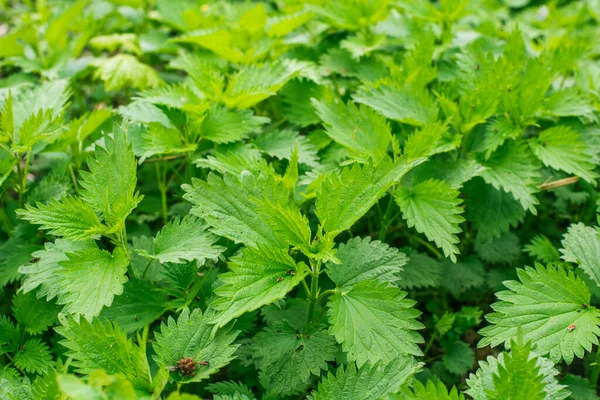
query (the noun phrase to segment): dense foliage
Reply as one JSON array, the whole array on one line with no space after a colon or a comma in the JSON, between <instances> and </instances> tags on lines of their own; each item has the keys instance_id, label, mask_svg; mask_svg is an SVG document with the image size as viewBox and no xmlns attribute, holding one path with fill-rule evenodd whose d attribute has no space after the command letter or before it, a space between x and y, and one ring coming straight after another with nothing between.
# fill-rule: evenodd
<instances>
[{"instance_id":1,"label":"dense foliage","mask_svg":"<svg viewBox=\"0 0 600 400\"><path fill-rule=\"evenodd\" d=\"M279 0L256 2L177 0L0 0L0 399L344 399L594 399L600 371L600 246L597 185L600 157L600 1L476 0Z\"/></svg>"}]
</instances>

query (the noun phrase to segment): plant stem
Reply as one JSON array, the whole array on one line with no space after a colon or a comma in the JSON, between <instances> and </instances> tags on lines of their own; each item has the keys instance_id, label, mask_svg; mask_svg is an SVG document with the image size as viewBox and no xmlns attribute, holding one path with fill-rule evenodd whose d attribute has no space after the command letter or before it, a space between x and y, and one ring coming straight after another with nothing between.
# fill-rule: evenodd
<instances>
[{"instance_id":1,"label":"plant stem","mask_svg":"<svg viewBox=\"0 0 600 400\"><path fill-rule=\"evenodd\" d=\"M443 258L442 254L430 243L421 238L417 236L411 236L411 238L412 238L425 247L433 254L438 258Z\"/></svg>"},{"instance_id":2,"label":"plant stem","mask_svg":"<svg viewBox=\"0 0 600 400\"><path fill-rule=\"evenodd\" d=\"M428 353L438 333L434 332L427 343L425 348L423 352L423 356L426 356Z\"/></svg>"},{"instance_id":3,"label":"plant stem","mask_svg":"<svg viewBox=\"0 0 600 400\"><path fill-rule=\"evenodd\" d=\"M593 387L596 388L599 376L600 376L600 348L599 346L596 352L596 359L595 364L593 367L590 378L590 381Z\"/></svg>"},{"instance_id":4,"label":"plant stem","mask_svg":"<svg viewBox=\"0 0 600 400\"><path fill-rule=\"evenodd\" d=\"M158 162L155 165L158 187L161 197L161 212L163 224L166 224L168 220L168 212L167 195L168 187L166 183L166 171L161 171L161 166Z\"/></svg>"},{"instance_id":5,"label":"plant stem","mask_svg":"<svg viewBox=\"0 0 600 400\"><path fill-rule=\"evenodd\" d=\"M75 173L73 166L70 162L68 169L69 169L70 176L72 180L75 190L78 191L79 189Z\"/></svg>"},{"instance_id":6,"label":"plant stem","mask_svg":"<svg viewBox=\"0 0 600 400\"><path fill-rule=\"evenodd\" d=\"M305 329L308 327L308 326L314 319L316 309L316 305L318 301L318 292L319 288L318 283L320 272L321 261L311 262L311 285L309 299L309 307Z\"/></svg>"},{"instance_id":7,"label":"plant stem","mask_svg":"<svg viewBox=\"0 0 600 400\"><path fill-rule=\"evenodd\" d=\"M17 165L17 169L19 173L19 181L20 179L18 191L19 195L19 206L22 208L24 205L24 195L27 189L27 178L30 160L31 158L32 151L33 150L29 149L26 155L25 162L22 169L20 165L21 161L20 158Z\"/></svg>"}]
</instances>

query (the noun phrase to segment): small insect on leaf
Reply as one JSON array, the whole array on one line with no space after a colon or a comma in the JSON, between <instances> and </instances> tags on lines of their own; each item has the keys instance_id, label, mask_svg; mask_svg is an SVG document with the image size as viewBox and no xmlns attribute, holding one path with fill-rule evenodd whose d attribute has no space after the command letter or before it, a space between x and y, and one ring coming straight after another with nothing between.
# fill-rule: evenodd
<instances>
[{"instance_id":1,"label":"small insect on leaf","mask_svg":"<svg viewBox=\"0 0 600 400\"><path fill-rule=\"evenodd\" d=\"M574 330L576 328L576 324L572 323L574 324L570 324L568 327L568 330L569 332Z\"/></svg>"},{"instance_id":2,"label":"small insect on leaf","mask_svg":"<svg viewBox=\"0 0 600 400\"><path fill-rule=\"evenodd\" d=\"M177 363L177 368L182 375L187 377L191 377L195 375L198 367L196 362L194 361L192 357L182 357Z\"/></svg>"}]
</instances>

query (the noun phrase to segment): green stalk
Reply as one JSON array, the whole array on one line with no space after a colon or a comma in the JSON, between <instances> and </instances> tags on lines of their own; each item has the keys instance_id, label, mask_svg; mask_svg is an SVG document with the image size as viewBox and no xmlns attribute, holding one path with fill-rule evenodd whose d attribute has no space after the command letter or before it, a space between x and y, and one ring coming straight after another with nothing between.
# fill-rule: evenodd
<instances>
[{"instance_id":1,"label":"green stalk","mask_svg":"<svg viewBox=\"0 0 600 400\"><path fill-rule=\"evenodd\" d=\"M599 347L596 352L596 360L593 366L592 373L591 371L590 381L593 387L596 388L599 376L600 376L600 347Z\"/></svg>"},{"instance_id":2,"label":"green stalk","mask_svg":"<svg viewBox=\"0 0 600 400\"><path fill-rule=\"evenodd\" d=\"M320 272L321 261L316 261L314 264L311 259L311 282L310 295L308 300L309 302L309 307L305 329L309 326L310 323L314 320L316 308L316 305L318 301L318 292L319 288L318 283Z\"/></svg>"},{"instance_id":3,"label":"green stalk","mask_svg":"<svg viewBox=\"0 0 600 400\"><path fill-rule=\"evenodd\" d=\"M166 181L166 171L161 171L160 162L156 162L155 165L158 187L161 197L161 212L163 224L166 224L168 220L168 212L167 195L168 187Z\"/></svg>"},{"instance_id":4,"label":"green stalk","mask_svg":"<svg viewBox=\"0 0 600 400\"><path fill-rule=\"evenodd\" d=\"M20 181L18 190L19 196L19 204L21 208L24 206L24 195L27 190L27 178L32 151L33 150L29 149L26 155L24 167L22 169L20 166L20 159L18 165L17 163L17 167L19 174L19 179Z\"/></svg>"}]
</instances>

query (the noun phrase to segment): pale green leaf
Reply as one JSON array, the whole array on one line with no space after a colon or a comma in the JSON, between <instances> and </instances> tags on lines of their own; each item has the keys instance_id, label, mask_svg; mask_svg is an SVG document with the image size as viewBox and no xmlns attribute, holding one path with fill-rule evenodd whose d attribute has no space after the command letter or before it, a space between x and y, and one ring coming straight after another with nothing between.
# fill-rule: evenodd
<instances>
[{"instance_id":1,"label":"pale green leaf","mask_svg":"<svg viewBox=\"0 0 600 400\"><path fill-rule=\"evenodd\" d=\"M210 226L215 234L226 237L236 242L254 246L258 244L268 245L280 248L284 246L269 226L264 217L259 212L259 206L253 198L254 194L259 197L266 193L264 179L254 180L252 176L247 170L238 176L226 175L222 178L212 173L209 174L206 180L192 179L192 184L182 186L185 192L184 198L193 204L191 213L203 218ZM247 177L250 181L248 185L242 184Z\"/></svg>"},{"instance_id":2,"label":"pale green leaf","mask_svg":"<svg viewBox=\"0 0 600 400\"><path fill-rule=\"evenodd\" d=\"M423 328L422 324L415 319L422 313L413 308L415 301L405 299L407 293L386 284L371 280L358 282L349 290L337 291L328 303L328 316L331 324L330 331L348 354L349 359L355 361L361 366L368 362L374 363L380 360L388 362L396 358L410 358L423 354L418 344L423 342L421 335L416 331Z\"/></svg>"},{"instance_id":3,"label":"pale green leaf","mask_svg":"<svg viewBox=\"0 0 600 400\"><path fill-rule=\"evenodd\" d=\"M255 116L251 110L229 110L224 107L213 107L206 115L200 127L200 135L201 137L219 144L239 141L247 138L252 134L260 133L262 125L269 123L270 119L266 117Z\"/></svg>"},{"instance_id":4,"label":"pale green leaf","mask_svg":"<svg viewBox=\"0 0 600 400\"><path fill-rule=\"evenodd\" d=\"M57 239L54 243L48 242L45 243L45 249L37 251L30 255L34 258L33 262L23 265L19 268L19 272L25 275L22 288L25 294L37 288L37 296L41 298L45 296L47 300L51 300L62 292L62 287L58 284L59 278L56 272L61 269L59 262L68 261L67 253L72 253L83 250L97 248L93 241L75 242L71 242L61 239Z\"/></svg>"},{"instance_id":5,"label":"pale green leaf","mask_svg":"<svg viewBox=\"0 0 600 400\"><path fill-rule=\"evenodd\" d=\"M354 101L363 104L367 105L380 113L386 117L397 121L412 125L420 126L430 122L436 122L438 117L438 108L432 96L426 90L414 89L404 89L386 86L381 86L377 88L362 87L353 97Z\"/></svg>"},{"instance_id":6,"label":"pale green leaf","mask_svg":"<svg viewBox=\"0 0 600 400\"><path fill-rule=\"evenodd\" d=\"M286 59L260 65L256 64L244 67L232 76L223 97L224 103L230 108L246 109L258 103L275 94L287 82L298 74L304 66L304 64L295 60Z\"/></svg>"},{"instance_id":7,"label":"pale green leaf","mask_svg":"<svg viewBox=\"0 0 600 400\"><path fill-rule=\"evenodd\" d=\"M491 325L484 328L479 332L483 337L477 346L482 347L487 345L496 346L503 343L509 345L511 339L517 335L517 331L521 328L524 341L531 341L534 345L534 351L541 356L546 355L555 362L563 360L570 364L575 356L582 358L586 351L590 353L593 345L597 345L600 332L598 311L590 305L590 293L584 282L569 271L568 273L561 267L544 267L539 264L534 268L517 269L519 281L507 281L503 284L509 289L495 294L500 301L493 304L494 313L485 316Z\"/></svg>"},{"instance_id":8,"label":"pale green leaf","mask_svg":"<svg viewBox=\"0 0 600 400\"><path fill-rule=\"evenodd\" d=\"M409 227L415 227L419 233L424 233L429 240L435 242L437 246L443 249L445 255L455 261L459 251L456 245L459 241L456 234L462 232L459 225L465 220L461 215L464 210L460 207L461 201L458 192L442 181L434 180L427 180L416 185L411 188L401 187L394 195L397 202Z\"/></svg>"},{"instance_id":9,"label":"pale green leaf","mask_svg":"<svg viewBox=\"0 0 600 400\"><path fill-rule=\"evenodd\" d=\"M359 219L383 196L390 186L399 181L405 174L425 160L421 158L408 162L405 157L393 162L386 157L374 165L369 164L362 167L358 164L342 169L341 173L331 172L321 186L316 195L316 214L327 233L335 235L349 228Z\"/></svg>"},{"instance_id":10,"label":"pale green leaf","mask_svg":"<svg viewBox=\"0 0 600 400\"><path fill-rule=\"evenodd\" d=\"M89 171L81 171L80 185L83 189L80 193L82 199L96 211L101 213L105 223L111 230L120 232L124 224L125 219L143 198L136 191L137 178L136 173L136 162L132 147L128 142L123 128L118 128L114 133L114 137L104 135L104 147L96 146L94 156L88 159Z\"/></svg>"},{"instance_id":11,"label":"pale green leaf","mask_svg":"<svg viewBox=\"0 0 600 400\"><path fill-rule=\"evenodd\" d=\"M197 261L198 265L203 265L206 259L216 260L225 249L221 246L215 245L218 237L207 230L208 226L203 222L194 216L188 215L181 219L177 218L171 221L158 232L154 241L153 254L143 250L138 250L138 253L146 257L157 260L161 263L171 262L174 263L183 263L187 261Z\"/></svg>"},{"instance_id":12,"label":"pale green leaf","mask_svg":"<svg viewBox=\"0 0 600 400\"><path fill-rule=\"evenodd\" d=\"M263 151L274 158L290 160L292 151L297 145L298 151L298 161L309 166L314 167L318 166L318 159L317 150L309 141L306 136L300 135L295 131L288 129L276 130L262 134L256 137L255 144Z\"/></svg>"},{"instance_id":13,"label":"pale green leaf","mask_svg":"<svg viewBox=\"0 0 600 400\"><path fill-rule=\"evenodd\" d=\"M391 139L391 132L389 124L385 118L368 107L363 106L359 108L353 103L349 102L345 105L342 101L334 102L326 102L313 99L313 103L329 137L349 150L351 157L360 162L366 162L370 159L377 161L381 159L386 155Z\"/></svg>"},{"instance_id":14,"label":"pale green leaf","mask_svg":"<svg viewBox=\"0 0 600 400\"><path fill-rule=\"evenodd\" d=\"M500 353L497 358L490 356L484 361L479 361L479 368L475 374L471 374L467 380L468 388L465 393L478 400L490 400L494 399L503 400L515 400L526 399L561 400L569 397L569 392L565 390L565 386L560 384L556 378L559 373L555 368L553 362L546 358L542 357L531 351L529 346L513 340L511 351Z\"/></svg>"},{"instance_id":15,"label":"pale green leaf","mask_svg":"<svg viewBox=\"0 0 600 400\"><path fill-rule=\"evenodd\" d=\"M356 237L339 246L335 254L340 263L329 262L326 266L328 274L337 287L346 290L358 282L366 280L375 280L388 283L395 284L408 260L405 254L392 247L379 241L373 241L368 237L363 239Z\"/></svg>"},{"instance_id":16,"label":"pale green leaf","mask_svg":"<svg viewBox=\"0 0 600 400\"><path fill-rule=\"evenodd\" d=\"M65 239L78 241L90 239L102 234L106 231L107 227L102 224L95 212L89 205L76 197L68 196L59 200L51 199L47 204L37 203L36 207L26 205L26 208L17 210L17 214L23 219L37 225L41 225L41 229L48 230L50 234L57 236L61 236Z\"/></svg>"},{"instance_id":17,"label":"pale green leaf","mask_svg":"<svg viewBox=\"0 0 600 400\"><path fill-rule=\"evenodd\" d=\"M574 130L566 126L557 126L545 130L535 139L531 139L529 143L534 153L544 164L557 170L561 170L570 174L574 174L595 185L595 179L599 176L594 171L595 165L586 145L580 138L579 134Z\"/></svg>"},{"instance_id":18,"label":"pale green leaf","mask_svg":"<svg viewBox=\"0 0 600 400\"><path fill-rule=\"evenodd\" d=\"M93 78L102 80L107 91L114 91L129 87L140 89L159 86L161 81L156 71L148 65L140 62L136 57L128 54L118 54L112 57L103 59L96 59L93 64L96 68Z\"/></svg>"},{"instance_id":19,"label":"pale green leaf","mask_svg":"<svg viewBox=\"0 0 600 400\"><path fill-rule=\"evenodd\" d=\"M126 334L110 322L102 322L95 318L92 323L82 317L78 322L72 317L63 317L61 321L62 325L54 330L64 338L59 342L68 349L66 354L73 359L72 365L79 374L89 375L100 369L109 374L119 374L131 380L137 389L149 389L151 385L150 372L144 350L127 338Z\"/></svg>"},{"instance_id":20,"label":"pale green leaf","mask_svg":"<svg viewBox=\"0 0 600 400\"><path fill-rule=\"evenodd\" d=\"M223 283L214 290L215 299L209 305L219 312L210 320L219 326L223 325L247 312L255 310L282 298L303 280L309 271L303 263L297 264L285 250L279 250L266 247L259 247L258 249L250 248L245 249L242 256L233 257L229 264L230 272L219 275L219 280Z\"/></svg>"},{"instance_id":21,"label":"pale green leaf","mask_svg":"<svg viewBox=\"0 0 600 400\"><path fill-rule=\"evenodd\" d=\"M428 380L425 385L418 380L415 380L412 389L407 389L401 392L402 393L391 398L406 400L465 400L464 395L458 391L456 387L453 386L449 392L445 384L440 381L435 382L430 380Z\"/></svg>"},{"instance_id":22,"label":"pale green leaf","mask_svg":"<svg viewBox=\"0 0 600 400\"><path fill-rule=\"evenodd\" d=\"M128 279L126 274L129 261L124 251L118 247L113 254L96 248L89 248L66 254L67 259L58 262L60 269L53 272L56 276L56 283L58 287L58 304L65 304L64 312L79 313L89 319L98 315L104 306L110 306L115 295L120 295L123 291L123 285Z\"/></svg>"},{"instance_id":23,"label":"pale green leaf","mask_svg":"<svg viewBox=\"0 0 600 400\"><path fill-rule=\"evenodd\" d=\"M394 358L387 365L380 361L374 365L366 364L359 368L352 361L346 368L342 366L338 368L335 376L330 372L319 384L317 388L309 396L309 400L336 400L359 399L371 399L376 400L386 398L386 395L396 393L418 372L421 367L413 358Z\"/></svg>"},{"instance_id":24,"label":"pale green leaf","mask_svg":"<svg viewBox=\"0 0 600 400\"><path fill-rule=\"evenodd\" d=\"M562 241L563 249L560 250L562 254L561 258L566 261L578 264L583 271L600 287L600 238L597 230L591 227L587 227L582 223L578 223L570 226Z\"/></svg>"}]
</instances>

